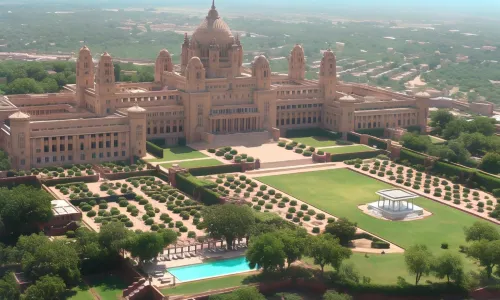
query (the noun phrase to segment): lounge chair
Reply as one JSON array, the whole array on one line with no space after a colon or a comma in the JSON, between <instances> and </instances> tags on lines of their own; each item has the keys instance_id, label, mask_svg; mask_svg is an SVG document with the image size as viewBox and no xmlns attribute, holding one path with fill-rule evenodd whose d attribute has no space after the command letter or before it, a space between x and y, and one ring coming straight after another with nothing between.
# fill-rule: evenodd
<instances>
[{"instance_id":1,"label":"lounge chair","mask_svg":"<svg viewBox=\"0 0 500 300\"><path fill-rule=\"evenodd\" d=\"M164 257L165 261L170 261L170 259L171 261L170 256L166 256Z\"/></svg>"},{"instance_id":2,"label":"lounge chair","mask_svg":"<svg viewBox=\"0 0 500 300\"><path fill-rule=\"evenodd\" d=\"M177 255L173 255L171 256L172 260L177 260L178 259Z\"/></svg>"}]
</instances>

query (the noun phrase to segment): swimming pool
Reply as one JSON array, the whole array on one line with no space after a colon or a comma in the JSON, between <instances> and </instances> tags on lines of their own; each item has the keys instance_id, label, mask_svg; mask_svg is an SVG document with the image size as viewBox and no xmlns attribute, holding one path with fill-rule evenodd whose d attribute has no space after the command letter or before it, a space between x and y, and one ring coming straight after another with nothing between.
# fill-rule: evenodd
<instances>
[{"instance_id":1,"label":"swimming pool","mask_svg":"<svg viewBox=\"0 0 500 300\"><path fill-rule=\"evenodd\" d=\"M205 278L222 276L237 273L245 272L253 270L249 267L245 257L242 256L230 259L213 261L206 263L191 265L180 267L174 267L167 270L179 280L183 282L203 279Z\"/></svg>"}]
</instances>

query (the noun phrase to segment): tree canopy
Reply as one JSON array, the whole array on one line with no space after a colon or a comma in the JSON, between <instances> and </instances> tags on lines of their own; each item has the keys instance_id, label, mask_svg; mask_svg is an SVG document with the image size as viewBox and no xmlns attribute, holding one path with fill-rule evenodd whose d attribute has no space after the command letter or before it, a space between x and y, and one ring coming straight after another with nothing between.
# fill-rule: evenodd
<instances>
[{"instance_id":1,"label":"tree canopy","mask_svg":"<svg viewBox=\"0 0 500 300\"><path fill-rule=\"evenodd\" d=\"M458 254L446 252L435 258L435 260L432 264L431 268L436 277L441 279L446 278L449 283L451 279L456 282L460 282L463 278L464 274L463 269L463 262L461 258Z\"/></svg>"},{"instance_id":2,"label":"tree canopy","mask_svg":"<svg viewBox=\"0 0 500 300\"><path fill-rule=\"evenodd\" d=\"M325 233L330 234L335 237L339 239L340 245L347 246L350 240L354 238L357 228L357 223L351 222L345 218L339 218L334 222L327 225L325 229Z\"/></svg>"},{"instance_id":3,"label":"tree canopy","mask_svg":"<svg viewBox=\"0 0 500 300\"><path fill-rule=\"evenodd\" d=\"M251 231L255 223L255 217L251 209L247 205L227 204L216 205L205 207L202 211L203 222L202 224L210 236L217 239L225 239L229 249L232 249L233 241L238 238L243 238L251 233Z\"/></svg>"},{"instance_id":4,"label":"tree canopy","mask_svg":"<svg viewBox=\"0 0 500 300\"><path fill-rule=\"evenodd\" d=\"M284 251L285 246L278 235L278 233L266 233L255 237L250 240L249 248L246 252L246 258L251 268L257 267L262 268L264 272L279 270L283 270L286 257L285 249Z\"/></svg>"},{"instance_id":5,"label":"tree canopy","mask_svg":"<svg viewBox=\"0 0 500 300\"><path fill-rule=\"evenodd\" d=\"M341 246L338 239L333 237L328 234L321 234L311 238L309 245L307 249L307 255L313 258L315 264L319 265L323 274L325 265L330 265L337 270L341 265L342 261L350 257L352 253L350 249Z\"/></svg>"},{"instance_id":6,"label":"tree canopy","mask_svg":"<svg viewBox=\"0 0 500 300\"><path fill-rule=\"evenodd\" d=\"M5 235L19 236L21 234L28 234L38 230L37 224L49 221L52 216L51 196L47 193L41 190L30 186L21 185L11 189L5 188L0 188L0 214L4 229Z\"/></svg>"},{"instance_id":7,"label":"tree canopy","mask_svg":"<svg viewBox=\"0 0 500 300\"><path fill-rule=\"evenodd\" d=\"M469 246L467 251L467 255L475 259L479 262L481 266L485 267L486 273L489 279L491 277L494 267L500 265L500 240L493 240L491 241L484 239L474 242Z\"/></svg>"},{"instance_id":8,"label":"tree canopy","mask_svg":"<svg viewBox=\"0 0 500 300\"><path fill-rule=\"evenodd\" d=\"M0 279L0 298L6 300L18 300L20 296L20 290L18 285L14 277L14 272L10 272L6 274Z\"/></svg>"},{"instance_id":9,"label":"tree canopy","mask_svg":"<svg viewBox=\"0 0 500 300\"><path fill-rule=\"evenodd\" d=\"M410 247L405 251L404 256L406 265L408 270L411 275L415 275L415 285L418 285L422 275L426 275L430 273L433 260L432 253L428 249L426 245L421 244L417 244Z\"/></svg>"},{"instance_id":10,"label":"tree canopy","mask_svg":"<svg viewBox=\"0 0 500 300\"><path fill-rule=\"evenodd\" d=\"M489 223L482 221L476 221L469 227L464 227L465 238L467 242L473 241L486 240L491 241L496 240L500 240L500 233L497 228Z\"/></svg>"},{"instance_id":11,"label":"tree canopy","mask_svg":"<svg viewBox=\"0 0 500 300\"><path fill-rule=\"evenodd\" d=\"M63 299L64 294L66 290L66 285L62 279L56 276L43 276L32 285L27 288L24 294L23 299L30 300L37 300L41 299L54 300L58 300Z\"/></svg>"}]
</instances>

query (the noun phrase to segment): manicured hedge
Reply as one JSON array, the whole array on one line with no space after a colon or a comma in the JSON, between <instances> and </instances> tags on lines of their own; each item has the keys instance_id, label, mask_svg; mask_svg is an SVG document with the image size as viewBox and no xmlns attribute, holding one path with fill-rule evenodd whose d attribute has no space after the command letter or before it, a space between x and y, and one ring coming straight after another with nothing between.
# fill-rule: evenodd
<instances>
[{"instance_id":1,"label":"manicured hedge","mask_svg":"<svg viewBox=\"0 0 500 300\"><path fill-rule=\"evenodd\" d=\"M477 183L478 187L484 187L489 191L500 188L500 178L478 171L473 174L472 181L476 183Z\"/></svg>"},{"instance_id":2,"label":"manicured hedge","mask_svg":"<svg viewBox=\"0 0 500 300\"><path fill-rule=\"evenodd\" d=\"M371 248L378 249L388 249L390 248L390 244L384 241L378 240L374 241L372 241L371 246Z\"/></svg>"},{"instance_id":3,"label":"manicured hedge","mask_svg":"<svg viewBox=\"0 0 500 300\"><path fill-rule=\"evenodd\" d=\"M364 134L373 136L378 137L383 137L384 135L385 129L383 128L374 128L370 129L365 129L357 130L356 132L360 134Z\"/></svg>"},{"instance_id":4,"label":"manicured hedge","mask_svg":"<svg viewBox=\"0 0 500 300\"><path fill-rule=\"evenodd\" d=\"M413 164L420 165L424 165L426 156L410 150L405 148L402 148L400 154L400 160L406 160Z\"/></svg>"},{"instance_id":5,"label":"manicured hedge","mask_svg":"<svg viewBox=\"0 0 500 300\"><path fill-rule=\"evenodd\" d=\"M330 131L320 128L316 127L316 128L294 129L290 129L286 131L285 137L288 138L305 137L316 136L327 137L335 140L336 139L340 139L343 135L340 133Z\"/></svg>"},{"instance_id":6,"label":"manicured hedge","mask_svg":"<svg viewBox=\"0 0 500 300\"><path fill-rule=\"evenodd\" d=\"M378 149L387 150L387 143L370 137L369 139L368 137L368 145L371 146L376 146Z\"/></svg>"},{"instance_id":7,"label":"manicured hedge","mask_svg":"<svg viewBox=\"0 0 500 300\"><path fill-rule=\"evenodd\" d=\"M387 151L383 150L377 150L373 151L367 151L351 153L347 153L335 154L331 156L331 161L334 162L338 162L357 158L364 159L373 158L381 154L387 154Z\"/></svg>"},{"instance_id":8,"label":"manicured hedge","mask_svg":"<svg viewBox=\"0 0 500 300\"><path fill-rule=\"evenodd\" d=\"M147 141L146 143L146 147L147 151L148 152L159 158L163 158L163 148L162 148L151 142Z\"/></svg>"},{"instance_id":9,"label":"manicured hedge","mask_svg":"<svg viewBox=\"0 0 500 300\"><path fill-rule=\"evenodd\" d=\"M193 168L189 169L190 174L194 176L204 176L217 174L232 173L242 172L242 165L240 164L228 164L224 165L204 167Z\"/></svg>"},{"instance_id":10,"label":"manicured hedge","mask_svg":"<svg viewBox=\"0 0 500 300\"><path fill-rule=\"evenodd\" d=\"M196 199L198 199L202 202L207 205L219 204L221 200L221 195L218 193L213 191L212 189L217 187L217 184L215 183L197 178L188 173L185 174L181 173L176 173L176 186L179 190L184 192L192 196Z\"/></svg>"},{"instance_id":11,"label":"manicured hedge","mask_svg":"<svg viewBox=\"0 0 500 300\"><path fill-rule=\"evenodd\" d=\"M358 143L359 145L360 141L360 137L357 135L353 134L349 132L348 134L347 132L347 140L354 143Z\"/></svg>"}]
</instances>

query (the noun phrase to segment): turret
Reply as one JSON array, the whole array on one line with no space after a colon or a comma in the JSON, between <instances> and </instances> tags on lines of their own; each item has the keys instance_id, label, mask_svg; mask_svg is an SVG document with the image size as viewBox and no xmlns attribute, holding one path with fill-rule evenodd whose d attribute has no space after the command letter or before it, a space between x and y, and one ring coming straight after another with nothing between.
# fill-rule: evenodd
<instances>
[{"instance_id":1,"label":"turret","mask_svg":"<svg viewBox=\"0 0 500 300\"><path fill-rule=\"evenodd\" d=\"M11 163L13 168L16 169L28 170L31 166L31 156L30 133L30 116L20 111L19 111L9 116L10 126L10 134L11 142L10 153L12 158Z\"/></svg>"},{"instance_id":2,"label":"turret","mask_svg":"<svg viewBox=\"0 0 500 300\"><path fill-rule=\"evenodd\" d=\"M218 75L214 72L219 69L220 53L220 47L216 42L215 38L214 38L209 48L209 58L208 67L212 74L209 74L209 77L215 77Z\"/></svg>"},{"instance_id":3,"label":"turret","mask_svg":"<svg viewBox=\"0 0 500 300\"><path fill-rule=\"evenodd\" d=\"M427 130L427 123L429 107L430 99L430 94L426 92L420 92L415 95L416 105L419 111L418 114L418 125L419 125L421 129L421 133L425 134Z\"/></svg>"},{"instance_id":4,"label":"turret","mask_svg":"<svg viewBox=\"0 0 500 300\"><path fill-rule=\"evenodd\" d=\"M159 52L159 53L156 60L155 67L155 82L158 83L162 83L164 82L163 77L164 72L172 72L173 70L173 65L170 53L165 49L164 49Z\"/></svg>"},{"instance_id":5,"label":"turret","mask_svg":"<svg viewBox=\"0 0 500 300\"><path fill-rule=\"evenodd\" d=\"M147 111L137 105L129 108L127 111L129 119L130 129L130 144L129 155L133 158L134 156L138 157L142 157L146 155L146 119Z\"/></svg>"},{"instance_id":6,"label":"turret","mask_svg":"<svg viewBox=\"0 0 500 300\"><path fill-rule=\"evenodd\" d=\"M96 104L94 108L94 112L101 115L108 114L112 112L112 106L114 103L115 84L114 67L112 59L110 55L106 51L101 57L99 61L97 73L96 78L96 83L95 87L96 93Z\"/></svg>"},{"instance_id":7,"label":"turret","mask_svg":"<svg viewBox=\"0 0 500 300\"><path fill-rule=\"evenodd\" d=\"M305 73L306 69L305 60L304 50L303 50L302 46L297 44L293 49L290 54L288 62L289 62L289 71L288 73L289 79L294 80L304 80L305 78Z\"/></svg>"},{"instance_id":8,"label":"turret","mask_svg":"<svg viewBox=\"0 0 500 300\"><path fill-rule=\"evenodd\" d=\"M186 68L186 91L191 92L200 92L206 90L205 81L206 75L206 71L201 61L198 57L192 57L189 61Z\"/></svg>"},{"instance_id":9,"label":"turret","mask_svg":"<svg viewBox=\"0 0 500 300\"><path fill-rule=\"evenodd\" d=\"M270 89L271 83L271 72L269 62L265 56L261 55L256 57L255 58L252 64L252 76L256 78L257 90L266 90Z\"/></svg>"},{"instance_id":10,"label":"turret","mask_svg":"<svg viewBox=\"0 0 500 300\"><path fill-rule=\"evenodd\" d=\"M336 58L333 52L329 49L323 53L323 57L321 61L319 81L324 93L325 100L335 100L337 80L336 71Z\"/></svg>"},{"instance_id":11,"label":"turret","mask_svg":"<svg viewBox=\"0 0 500 300\"><path fill-rule=\"evenodd\" d=\"M185 33L184 37L184 41L181 47L181 71L183 74L185 70L188 62L189 60L189 49L190 45L187 33Z\"/></svg>"},{"instance_id":12,"label":"turret","mask_svg":"<svg viewBox=\"0 0 500 300\"><path fill-rule=\"evenodd\" d=\"M88 47L85 46L80 49L76 64L76 94L77 102L79 107L85 107L85 89L94 87L94 67L91 53Z\"/></svg>"}]
</instances>

